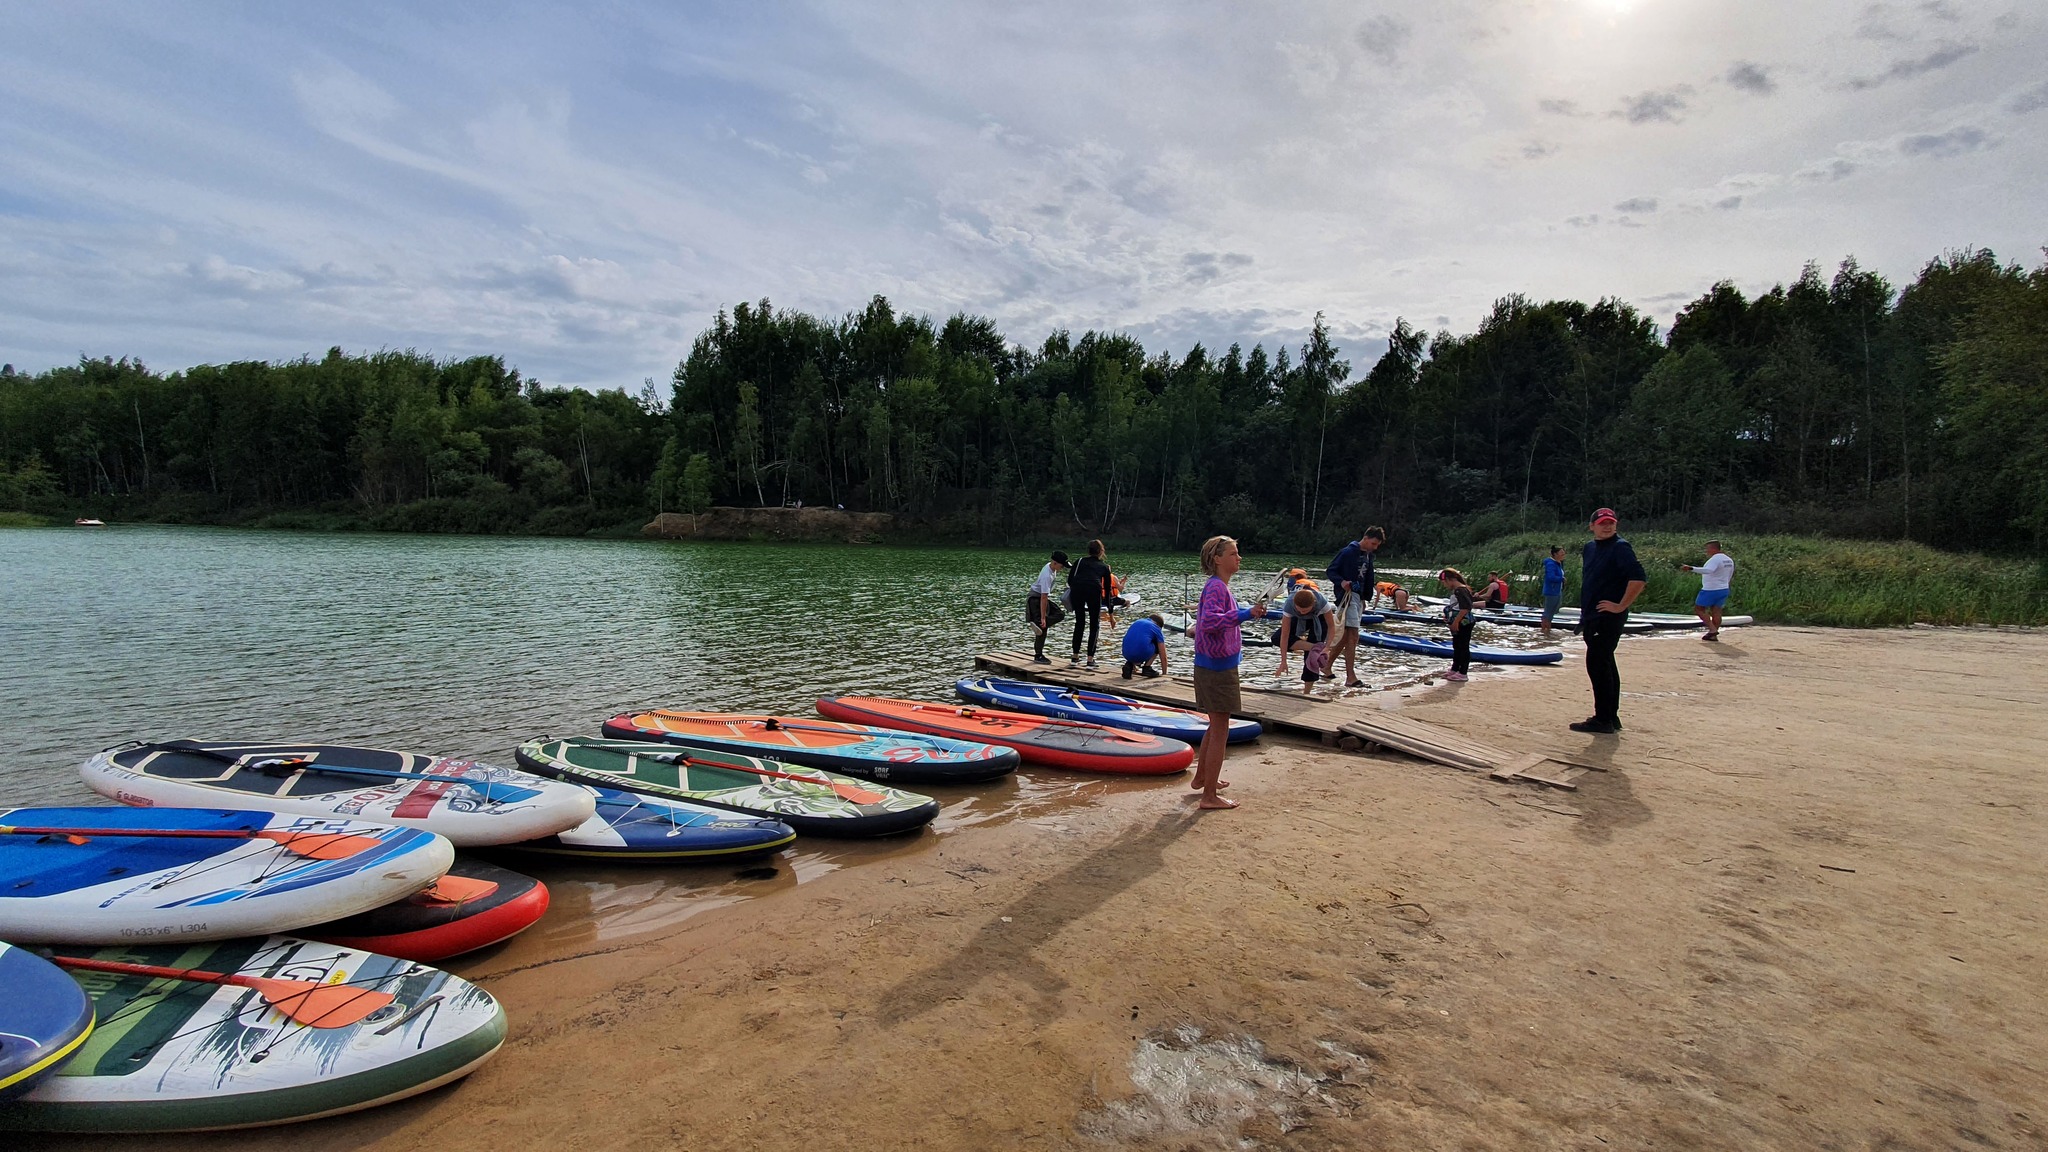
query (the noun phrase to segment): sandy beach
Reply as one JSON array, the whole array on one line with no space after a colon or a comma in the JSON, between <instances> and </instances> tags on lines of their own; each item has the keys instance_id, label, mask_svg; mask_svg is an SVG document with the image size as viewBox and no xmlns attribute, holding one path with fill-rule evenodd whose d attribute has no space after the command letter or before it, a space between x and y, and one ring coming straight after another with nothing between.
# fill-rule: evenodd
<instances>
[{"instance_id":1,"label":"sandy beach","mask_svg":"<svg viewBox=\"0 0 2048 1152\"><path fill-rule=\"evenodd\" d=\"M1583 669L1495 674L1384 701L1502 747L1552 750L1607 766L1573 793L1273 738L1234 752L1225 771L1241 810L1196 815L1184 782L1150 783L918 844L682 922L570 945L524 940L454 967L501 997L514 1021L506 1049L464 1084L395 1106L287 1129L129 1141L31 1137L18 1147L325 1150L1060 1148L2048 1148L2048 633L1986 630L1836 631L1743 627L1716 645L1663 636L1623 644L1624 735L1586 738L1563 727L1590 710Z\"/></svg>"}]
</instances>

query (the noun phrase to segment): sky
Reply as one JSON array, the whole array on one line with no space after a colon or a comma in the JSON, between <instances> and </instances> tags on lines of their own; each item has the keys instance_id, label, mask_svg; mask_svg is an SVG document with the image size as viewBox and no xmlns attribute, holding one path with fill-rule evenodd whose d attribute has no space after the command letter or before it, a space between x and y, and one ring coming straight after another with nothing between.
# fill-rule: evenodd
<instances>
[{"instance_id":1,"label":"sky","mask_svg":"<svg viewBox=\"0 0 2048 1152\"><path fill-rule=\"evenodd\" d=\"M1753 293L1850 256L1901 285L1941 252L1982 246L2031 268L2048 242L2048 7L2037 0L1432 0L1343 3L932 2L465 4L73 3L0 7L0 358L30 372L92 356L135 356L153 368L406 347L448 358L495 353L546 384L637 389L666 380L718 308L753 300L838 318L880 294L913 314L983 314L1031 348L1057 329L1127 331L1154 352L1300 343L1319 311L1361 376L1395 322L1468 333L1502 295L1630 302L1661 323L1720 279Z\"/></svg>"}]
</instances>

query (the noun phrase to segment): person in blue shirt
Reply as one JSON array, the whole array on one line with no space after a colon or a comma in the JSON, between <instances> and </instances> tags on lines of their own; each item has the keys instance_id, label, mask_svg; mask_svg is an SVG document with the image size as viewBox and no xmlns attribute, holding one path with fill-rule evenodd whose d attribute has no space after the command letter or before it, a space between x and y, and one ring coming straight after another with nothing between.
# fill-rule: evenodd
<instances>
[{"instance_id":1,"label":"person in blue shirt","mask_svg":"<svg viewBox=\"0 0 2048 1152\"><path fill-rule=\"evenodd\" d=\"M1384 528L1368 527L1358 540L1347 544L1332 560L1325 573L1332 586L1332 598L1343 634L1329 647L1326 671L1340 654L1344 658L1347 688L1363 687L1355 672L1355 658L1364 605L1373 597L1375 586L1375 567L1373 554L1386 538Z\"/></svg>"},{"instance_id":2,"label":"person in blue shirt","mask_svg":"<svg viewBox=\"0 0 2048 1152\"><path fill-rule=\"evenodd\" d=\"M1164 618L1154 612L1133 622L1123 636L1121 649L1123 657L1122 678L1128 680L1139 674L1148 677L1159 677L1167 672L1167 658L1163 632ZM1155 657L1158 663L1158 669L1151 667Z\"/></svg>"},{"instance_id":3,"label":"person in blue shirt","mask_svg":"<svg viewBox=\"0 0 2048 1152\"><path fill-rule=\"evenodd\" d=\"M1541 591L1542 599L1541 633L1546 639L1551 636L1552 622L1561 605L1566 579L1566 573L1563 563L1564 549L1562 545L1553 545L1543 563Z\"/></svg>"},{"instance_id":4,"label":"person in blue shirt","mask_svg":"<svg viewBox=\"0 0 2048 1152\"><path fill-rule=\"evenodd\" d=\"M1647 575L1628 541L1618 536L1618 517L1610 507L1597 509L1590 524L1593 538L1585 546L1582 557L1580 614L1577 629L1585 641L1587 670L1594 698L1595 714L1586 720L1568 725L1573 731L1596 734L1615 734L1623 729L1618 714L1621 687L1615 655L1630 607L1646 586Z\"/></svg>"}]
</instances>

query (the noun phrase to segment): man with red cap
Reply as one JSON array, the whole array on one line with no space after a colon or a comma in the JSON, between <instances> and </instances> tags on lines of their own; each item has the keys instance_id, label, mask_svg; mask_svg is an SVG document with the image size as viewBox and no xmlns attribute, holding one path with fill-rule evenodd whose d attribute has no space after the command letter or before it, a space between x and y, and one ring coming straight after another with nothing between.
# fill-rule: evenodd
<instances>
[{"instance_id":1,"label":"man with red cap","mask_svg":"<svg viewBox=\"0 0 2048 1152\"><path fill-rule=\"evenodd\" d=\"M1620 681L1615 655L1630 607L1646 586L1647 575L1629 543L1618 536L1618 519L1613 509L1602 507L1593 514L1591 525L1593 539L1585 545L1582 558L1580 615L1578 629L1585 641L1587 673L1592 687L1595 708L1593 716L1569 726L1574 731L1597 734L1613 734L1622 730L1619 717Z\"/></svg>"}]
</instances>

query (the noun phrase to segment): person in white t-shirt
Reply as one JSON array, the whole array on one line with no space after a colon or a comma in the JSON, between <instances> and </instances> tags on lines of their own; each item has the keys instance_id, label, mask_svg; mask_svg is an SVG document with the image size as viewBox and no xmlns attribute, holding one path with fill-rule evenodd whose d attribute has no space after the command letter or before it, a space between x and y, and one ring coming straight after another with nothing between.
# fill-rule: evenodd
<instances>
[{"instance_id":1,"label":"person in white t-shirt","mask_svg":"<svg viewBox=\"0 0 2048 1152\"><path fill-rule=\"evenodd\" d=\"M1032 629L1034 641L1034 663L1047 664L1051 662L1044 651L1049 628L1066 617L1055 591L1055 576L1069 567L1069 560L1066 552L1056 550L1051 553L1050 559L1031 584L1026 600L1025 617Z\"/></svg>"},{"instance_id":2,"label":"person in white t-shirt","mask_svg":"<svg viewBox=\"0 0 2048 1152\"><path fill-rule=\"evenodd\" d=\"M1722 549L1720 540L1710 540L1705 544L1707 557L1702 566L1680 565L1681 570L1698 573L1702 580L1702 588L1696 599L1695 612L1708 629L1702 638L1706 641L1718 641L1723 610L1729 595L1735 561Z\"/></svg>"}]
</instances>

